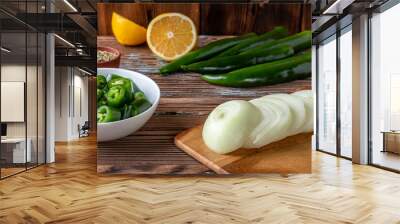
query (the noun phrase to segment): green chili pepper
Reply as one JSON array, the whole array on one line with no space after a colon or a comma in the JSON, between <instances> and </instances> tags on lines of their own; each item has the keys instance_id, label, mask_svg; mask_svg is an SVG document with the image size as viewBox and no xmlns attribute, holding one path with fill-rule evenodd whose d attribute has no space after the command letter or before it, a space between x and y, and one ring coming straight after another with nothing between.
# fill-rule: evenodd
<instances>
[{"instance_id":1,"label":"green chili pepper","mask_svg":"<svg viewBox=\"0 0 400 224\"><path fill-rule=\"evenodd\" d=\"M97 89L97 101L101 100L102 99L104 95L104 91L101 89Z\"/></svg>"},{"instance_id":2,"label":"green chili pepper","mask_svg":"<svg viewBox=\"0 0 400 224\"><path fill-rule=\"evenodd\" d=\"M131 117L133 117L140 114L139 111L139 109L132 105L130 105L131 107Z\"/></svg>"},{"instance_id":3,"label":"green chili pepper","mask_svg":"<svg viewBox=\"0 0 400 224\"><path fill-rule=\"evenodd\" d=\"M125 104L122 109L121 112L122 110L122 119L126 119L132 117L131 113L133 106L131 105Z\"/></svg>"},{"instance_id":4,"label":"green chili pepper","mask_svg":"<svg viewBox=\"0 0 400 224\"><path fill-rule=\"evenodd\" d=\"M102 105L107 105L107 101L104 95L97 103L97 107L104 106Z\"/></svg>"},{"instance_id":5,"label":"green chili pepper","mask_svg":"<svg viewBox=\"0 0 400 224\"><path fill-rule=\"evenodd\" d=\"M144 93L142 92L137 92L136 94L135 92L135 97L134 101L132 101L131 105L133 106L132 111L132 116L134 116L141 113L145 111L153 105L147 100L147 99Z\"/></svg>"},{"instance_id":6,"label":"green chili pepper","mask_svg":"<svg viewBox=\"0 0 400 224\"><path fill-rule=\"evenodd\" d=\"M135 115L134 116L142 113L152 106L152 104L148 101L146 100L139 105L134 105L134 109L135 111L134 110Z\"/></svg>"},{"instance_id":7,"label":"green chili pepper","mask_svg":"<svg viewBox=\"0 0 400 224\"><path fill-rule=\"evenodd\" d=\"M108 88L111 88L112 86L116 86L120 85L124 87L127 92L128 97L129 101L133 100L133 94L137 91L139 90L135 83L129 79L113 74L113 76L112 74L110 80L108 83Z\"/></svg>"},{"instance_id":8,"label":"green chili pepper","mask_svg":"<svg viewBox=\"0 0 400 224\"><path fill-rule=\"evenodd\" d=\"M110 81L108 83L108 88L110 88L114 86L122 86L128 91L133 92L132 83L132 81L128 79L122 78L112 78L114 79L110 79Z\"/></svg>"},{"instance_id":9,"label":"green chili pepper","mask_svg":"<svg viewBox=\"0 0 400 224\"><path fill-rule=\"evenodd\" d=\"M117 121L121 119L121 113L118 109L104 105L102 106L100 106L97 110L97 122L100 123L105 123L110 122Z\"/></svg>"},{"instance_id":10,"label":"green chili pepper","mask_svg":"<svg viewBox=\"0 0 400 224\"><path fill-rule=\"evenodd\" d=\"M294 55L294 51L292 47L286 46L282 46L282 47L270 49L264 49L255 53L250 52L246 54L221 57L218 57L184 66L181 68L186 71L196 72L204 74L207 73L224 73L235 70L240 68L247 67L253 65L260 64L285 58Z\"/></svg>"},{"instance_id":11,"label":"green chili pepper","mask_svg":"<svg viewBox=\"0 0 400 224\"><path fill-rule=\"evenodd\" d=\"M111 74L110 81L112 80L119 79L123 79L127 81L131 84L132 88L132 91L135 92L138 90L139 90L139 89L132 80L121 76L115 74Z\"/></svg>"},{"instance_id":12,"label":"green chili pepper","mask_svg":"<svg viewBox=\"0 0 400 224\"><path fill-rule=\"evenodd\" d=\"M133 103L137 105L139 105L148 99L146 98L145 94L141 91L137 92L134 95L134 99Z\"/></svg>"},{"instance_id":13,"label":"green chili pepper","mask_svg":"<svg viewBox=\"0 0 400 224\"><path fill-rule=\"evenodd\" d=\"M287 36L289 31L285 28L281 26L277 26L272 30L261 35L253 37L243 41L240 43L229 49L224 51L217 56L218 57L223 57L228 56L235 55L242 49L261 41L265 42L272 41L276 39L280 39Z\"/></svg>"},{"instance_id":14,"label":"green chili pepper","mask_svg":"<svg viewBox=\"0 0 400 224\"><path fill-rule=\"evenodd\" d=\"M304 31L278 40L270 41L263 41L257 42L254 44L240 50L240 54L246 54L251 52L253 54L268 48L275 48L283 46L289 46L294 48L295 52L297 52L311 47L312 43L312 35L311 31Z\"/></svg>"},{"instance_id":15,"label":"green chili pepper","mask_svg":"<svg viewBox=\"0 0 400 224\"><path fill-rule=\"evenodd\" d=\"M119 76L121 75L111 74L110 79L110 80L114 79L118 79L123 78L125 77Z\"/></svg>"},{"instance_id":16,"label":"green chili pepper","mask_svg":"<svg viewBox=\"0 0 400 224\"><path fill-rule=\"evenodd\" d=\"M299 79L303 79L311 76L311 52L307 52L285 59L267 63L244 68L223 74L215 75L203 75L202 79L212 84L233 87L248 87L266 85L270 85L287 82Z\"/></svg>"},{"instance_id":17,"label":"green chili pepper","mask_svg":"<svg viewBox=\"0 0 400 224\"><path fill-rule=\"evenodd\" d=\"M97 87L98 89L102 89L107 85L107 81L105 76L101 75L98 75L97 78L96 83L97 81Z\"/></svg>"},{"instance_id":18,"label":"green chili pepper","mask_svg":"<svg viewBox=\"0 0 400 224\"><path fill-rule=\"evenodd\" d=\"M187 54L160 68L160 74L167 74L175 72L181 69L181 65L186 65L206 59L211 57L243 41L256 35L255 33L250 33L239 37L229 38L224 39L212 42L201 48L197 50L187 53Z\"/></svg>"},{"instance_id":19,"label":"green chili pepper","mask_svg":"<svg viewBox=\"0 0 400 224\"><path fill-rule=\"evenodd\" d=\"M118 107L116 108L123 106L125 102L128 102L129 98L128 99L127 93L124 87L122 86L118 86L118 85L110 88L106 94L106 97L108 105L114 107Z\"/></svg>"},{"instance_id":20,"label":"green chili pepper","mask_svg":"<svg viewBox=\"0 0 400 224\"><path fill-rule=\"evenodd\" d=\"M118 75L112 74L109 78L109 82L104 82L105 78L103 75L102 78L98 79L99 83L97 90L97 109L98 123L103 123L121 120L126 119L139 114L143 112L148 109L151 105L142 91L137 87L133 81L124 77Z\"/></svg>"}]
</instances>

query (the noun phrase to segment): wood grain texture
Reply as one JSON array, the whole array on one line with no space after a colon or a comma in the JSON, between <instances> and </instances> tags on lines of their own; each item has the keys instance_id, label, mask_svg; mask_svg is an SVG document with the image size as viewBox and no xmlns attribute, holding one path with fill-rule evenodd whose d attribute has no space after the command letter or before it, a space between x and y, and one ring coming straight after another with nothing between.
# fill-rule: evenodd
<instances>
[{"instance_id":1,"label":"wood grain texture","mask_svg":"<svg viewBox=\"0 0 400 224\"><path fill-rule=\"evenodd\" d=\"M111 18L112 12L116 12L145 27L146 27L153 18L161 13L170 12L180 12L190 17L193 21L199 33L203 35L237 35L249 32L253 32L262 33L272 29L274 27L280 25L287 27L290 33L296 33L306 29L311 29L311 4L270 4L252 3L248 4L196 3L186 3L182 4L164 3L98 3L98 34L101 36L112 35L111 22Z\"/></svg>"},{"instance_id":2,"label":"wood grain texture","mask_svg":"<svg viewBox=\"0 0 400 224\"><path fill-rule=\"evenodd\" d=\"M109 46L118 49L122 54L120 67L140 72L150 77L159 85L161 92L160 103L154 115L144 127L133 135L112 142L102 142L98 144L98 160L97 165L99 173L138 174L204 174L210 170L175 146L173 137L183 130L202 124L213 108L226 101L236 99L251 99L274 93L288 93L311 88L311 80L300 80L283 84L253 88L231 88L211 85L201 80L198 74L193 73L177 74L166 76L160 76L157 69L165 63L153 55L146 46L126 47L118 44L113 37L98 36L98 46ZM201 36L198 45L202 45L209 41L225 37L219 36Z\"/></svg>"},{"instance_id":3,"label":"wood grain texture","mask_svg":"<svg viewBox=\"0 0 400 224\"><path fill-rule=\"evenodd\" d=\"M184 151L218 174L274 173L284 174L293 173L311 173L311 134L301 134L289 137L277 142L272 143L258 149L239 149L228 154L222 155L216 153L210 150L205 144L202 138L202 130L203 126L199 125L179 133L175 138L175 144Z\"/></svg>"},{"instance_id":4,"label":"wood grain texture","mask_svg":"<svg viewBox=\"0 0 400 224\"><path fill-rule=\"evenodd\" d=\"M0 224L28 223L33 224L40 223L75 224L96 223L101 224L126 223L155 224L222 223L237 224L246 223L291 224L295 223L314 224L320 223L329 224L345 223L398 224L400 220L400 190L400 175L368 166L353 164L349 161L318 152L313 151L313 174L296 174L284 176L272 174L266 175L240 175L220 177L133 177L125 175L97 175L96 170L96 141L92 138L83 138L82 141L56 145L56 163L39 167L13 177L0 181Z\"/></svg>"},{"instance_id":5,"label":"wood grain texture","mask_svg":"<svg viewBox=\"0 0 400 224\"><path fill-rule=\"evenodd\" d=\"M263 33L272 29L276 26L283 26L287 28L291 34L299 32L306 29L310 29L310 24L311 18L310 14L302 13L305 11L310 11L310 5L296 4L201 4L201 34L208 35L222 35L227 34L236 35L250 32Z\"/></svg>"},{"instance_id":6,"label":"wood grain texture","mask_svg":"<svg viewBox=\"0 0 400 224\"><path fill-rule=\"evenodd\" d=\"M303 4L302 7L302 14L301 18L302 18L301 26L301 30L311 30L312 19L312 8L310 4Z\"/></svg>"},{"instance_id":7,"label":"wood grain texture","mask_svg":"<svg viewBox=\"0 0 400 224\"><path fill-rule=\"evenodd\" d=\"M191 18L196 26L197 30L199 30L199 17L200 13L199 11L200 7L200 3L191 3L179 4L165 3L161 4L153 3L98 3L97 5L98 17L98 35L112 35L112 31L111 24L112 13L115 12L129 19L142 26L147 27L151 20L160 14L168 12L178 12L182 13Z\"/></svg>"}]
</instances>

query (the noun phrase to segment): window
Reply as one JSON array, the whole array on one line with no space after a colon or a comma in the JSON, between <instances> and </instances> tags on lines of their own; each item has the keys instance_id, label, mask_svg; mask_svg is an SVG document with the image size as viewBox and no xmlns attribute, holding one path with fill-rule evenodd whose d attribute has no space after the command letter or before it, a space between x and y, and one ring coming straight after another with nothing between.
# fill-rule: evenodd
<instances>
[{"instance_id":1,"label":"window","mask_svg":"<svg viewBox=\"0 0 400 224\"><path fill-rule=\"evenodd\" d=\"M318 142L317 149L331 153L336 153L336 36L334 35L319 45L318 50L318 57L317 61L318 67L318 103L317 101L318 109Z\"/></svg>"},{"instance_id":2,"label":"window","mask_svg":"<svg viewBox=\"0 0 400 224\"><path fill-rule=\"evenodd\" d=\"M317 101L318 111L318 131L317 146L319 150L330 153L347 158L352 158L352 26L350 24L338 32L339 36L334 35L325 40L320 43L317 51L318 89L318 97Z\"/></svg>"},{"instance_id":3,"label":"window","mask_svg":"<svg viewBox=\"0 0 400 224\"><path fill-rule=\"evenodd\" d=\"M0 160L0 179L10 176L45 163L45 62L46 58L45 45L46 43L45 34L28 26L14 17L12 13L8 14L1 12L0 16L3 20L7 20L7 23L0 23L0 89L1 95L0 99L1 129ZM24 13L38 13L41 5L39 1L34 2L19 2L17 5L23 10L18 16L24 16Z\"/></svg>"},{"instance_id":4,"label":"window","mask_svg":"<svg viewBox=\"0 0 400 224\"><path fill-rule=\"evenodd\" d=\"M341 31L341 35L339 40L340 46L340 154L345 157L352 158L352 34L351 25Z\"/></svg>"},{"instance_id":5,"label":"window","mask_svg":"<svg viewBox=\"0 0 400 224\"><path fill-rule=\"evenodd\" d=\"M398 21L400 21L400 3L381 13L374 14L371 20L371 95L370 100L371 108L370 115L371 125L370 136L372 141L370 159L373 164L397 170L400 170L400 134L396 132L400 131L400 105L399 101L400 91L400 66L398 54L400 51L400 46L398 42L400 38L400 32L394 27L398 27Z\"/></svg>"}]
</instances>

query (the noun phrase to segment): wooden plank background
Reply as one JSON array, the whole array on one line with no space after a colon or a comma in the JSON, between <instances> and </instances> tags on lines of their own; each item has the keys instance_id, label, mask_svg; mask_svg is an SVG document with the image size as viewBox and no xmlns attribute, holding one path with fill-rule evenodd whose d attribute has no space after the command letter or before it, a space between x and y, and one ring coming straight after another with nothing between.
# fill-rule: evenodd
<instances>
[{"instance_id":1,"label":"wooden plank background","mask_svg":"<svg viewBox=\"0 0 400 224\"><path fill-rule=\"evenodd\" d=\"M103 36L107 36L112 35L111 22L112 12L116 12L147 28L148 23L156 16L162 13L169 12L180 12L190 17L196 25L199 34L206 35L236 35L249 32L263 33L278 25L286 26L291 34L302 30L311 29L311 4L262 4L258 3L246 4L229 4L193 3L177 4L165 3L161 4L151 3L98 3L98 35Z\"/></svg>"},{"instance_id":2,"label":"wooden plank background","mask_svg":"<svg viewBox=\"0 0 400 224\"><path fill-rule=\"evenodd\" d=\"M175 135L184 130L203 123L209 113L218 105L226 101L236 99L250 99L273 93L290 92L311 88L311 80L302 80L271 86L252 88L230 88L211 85L201 80L198 74L190 73L169 75L165 77L158 74L158 68L166 63L151 53L146 45L128 47L119 45L112 36L109 22L112 11L118 12L142 25L146 25L155 15L164 12L178 11L190 16L204 35L214 33L219 36L200 36L199 41L200 46L216 39L223 38L222 34L229 35L253 31L262 32L271 28L276 25L287 25L292 33L301 31L310 28L311 13L308 20L303 18L307 13L307 5L263 5L181 4L129 4L98 4L98 17L99 35L97 41L98 46L108 46L118 49L122 54L120 67L140 72L152 78L159 86L161 90L161 98L159 106L150 121L140 130L134 134L115 141L98 143L97 150L97 169L99 173L112 174L197 174L212 173L209 169L175 146L174 141ZM235 17L240 11L241 19ZM206 23L213 24L207 27Z\"/></svg>"}]
</instances>

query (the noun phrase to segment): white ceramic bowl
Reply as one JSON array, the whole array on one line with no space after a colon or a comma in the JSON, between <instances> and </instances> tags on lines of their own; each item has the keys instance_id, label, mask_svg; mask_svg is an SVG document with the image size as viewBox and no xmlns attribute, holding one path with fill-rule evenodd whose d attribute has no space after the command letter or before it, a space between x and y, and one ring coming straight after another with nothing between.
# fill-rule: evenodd
<instances>
[{"instance_id":1,"label":"white ceramic bowl","mask_svg":"<svg viewBox=\"0 0 400 224\"><path fill-rule=\"evenodd\" d=\"M153 104L151 107L142 113L136 116L126 119L118 121L106 123L97 123L97 141L99 142L115 140L129 135L133 133L142 127L151 117L155 111L158 105L160 97L160 90L157 84L153 80L142 74L132 71L124 69L116 68L97 68L97 75L102 75L107 77L108 75L115 74L132 80L137 86L140 90L144 92L149 101Z\"/></svg>"}]
</instances>

